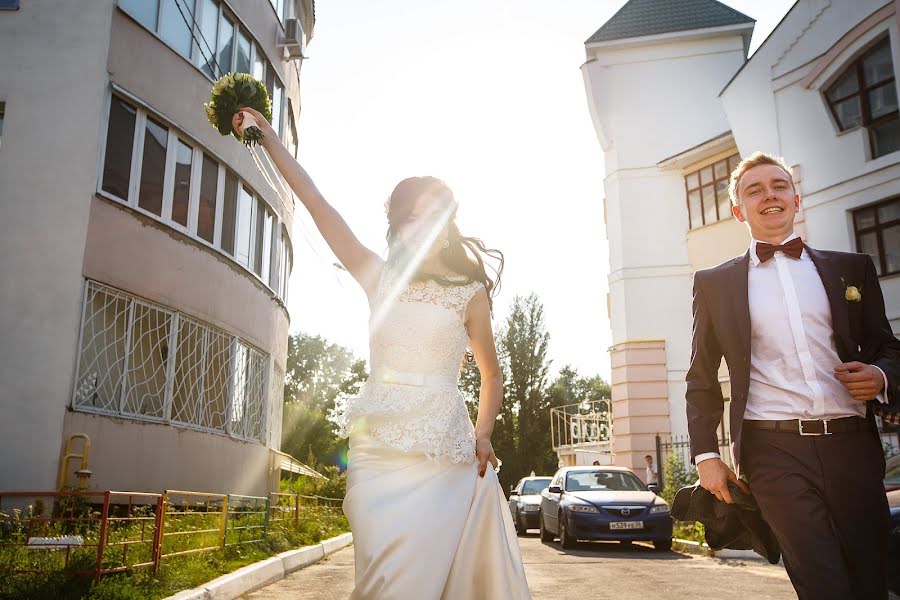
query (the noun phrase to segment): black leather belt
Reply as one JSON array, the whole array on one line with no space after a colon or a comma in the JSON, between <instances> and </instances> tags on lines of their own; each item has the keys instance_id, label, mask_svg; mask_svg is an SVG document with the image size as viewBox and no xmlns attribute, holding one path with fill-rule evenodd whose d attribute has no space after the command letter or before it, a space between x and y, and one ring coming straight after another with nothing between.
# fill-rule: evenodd
<instances>
[{"instance_id":1,"label":"black leather belt","mask_svg":"<svg viewBox=\"0 0 900 600\"><path fill-rule=\"evenodd\" d=\"M855 416L830 419L803 419L781 420L745 420L742 425L747 428L792 433L807 436L829 435L835 433L860 431L870 428L869 422L864 418Z\"/></svg>"}]
</instances>

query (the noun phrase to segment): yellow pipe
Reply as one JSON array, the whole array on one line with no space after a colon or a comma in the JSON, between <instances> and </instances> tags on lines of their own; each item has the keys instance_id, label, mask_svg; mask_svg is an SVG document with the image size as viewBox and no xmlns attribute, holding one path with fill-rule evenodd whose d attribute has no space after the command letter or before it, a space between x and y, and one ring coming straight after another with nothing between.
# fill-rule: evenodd
<instances>
[{"instance_id":1,"label":"yellow pipe","mask_svg":"<svg viewBox=\"0 0 900 600\"><path fill-rule=\"evenodd\" d=\"M65 446L64 455L60 465L60 469L58 477L58 490L61 491L66 487L68 463L71 459L80 458L81 462L78 477L80 489L85 489L89 475L87 470L90 450L90 437L86 434L78 433L69 436ZM73 441L79 438L83 440L82 453L72 453L71 448Z\"/></svg>"}]
</instances>

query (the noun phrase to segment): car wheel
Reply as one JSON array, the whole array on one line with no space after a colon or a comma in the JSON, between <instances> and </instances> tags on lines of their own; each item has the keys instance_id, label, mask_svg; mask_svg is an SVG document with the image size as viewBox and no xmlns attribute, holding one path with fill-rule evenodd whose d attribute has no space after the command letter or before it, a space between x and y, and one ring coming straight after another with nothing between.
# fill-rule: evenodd
<instances>
[{"instance_id":1,"label":"car wheel","mask_svg":"<svg viewBox=\"0 0 900 600\"><path fill-rule=\"evenodd\" d=\"M526 533L526 528L522 522L521 518L518 514L514 522L516 532L518 536L524 536Z\"/></svg>"},{"instance_id":2,"label":"car wheel","mask_svg":"<svg viewBox=\"0 0 900 600\"><path fill-rule=\"evenodd\" d=\"M548 543L553 541L553 537L550 533L546 528L544 522L543 514L542 511L539 515L539 524L540 540L544 543Z\"/></svg>"},{"instance_id":3,"label":"car wheel","mask_svg":"<svg viewBox=\"0 0 900 600\"><path fill-rule=\"evenodd\" d=\"M670 538L666 540L657 540L653 542L654 548L658 551L667 551L671 550L673 543L672 539Z\"/></svg>"},{"instance_id":4,"label":"car wheel","mask_svg":"<svg viewBox=\"0 0 900 600\"><path fill-rule=\"evenodd\" d=\"M568 533L564 513L560 513L559 520L559 534L560 544L564 550L574 548L576 540Z\"/></svg>"}]
</instances>

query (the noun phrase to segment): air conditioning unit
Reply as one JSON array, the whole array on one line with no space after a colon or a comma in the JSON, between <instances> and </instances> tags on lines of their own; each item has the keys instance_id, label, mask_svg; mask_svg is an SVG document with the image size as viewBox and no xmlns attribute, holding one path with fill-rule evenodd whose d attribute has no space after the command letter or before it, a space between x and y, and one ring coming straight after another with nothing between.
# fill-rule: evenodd
<instances>
[{"instance_id":1,"label":"air conditioning unit","mask_svg":"<svg viewBox=\"0 0 900 600\"><path fill-rule=\"evenodd\" d=\"M300 21L295 18L286 19L284 27L285 34L280 47L284 48L287 52L288 59L300 59L305 58L304 51L305 51L304 34Z\"/></svg>"}]
</instances>

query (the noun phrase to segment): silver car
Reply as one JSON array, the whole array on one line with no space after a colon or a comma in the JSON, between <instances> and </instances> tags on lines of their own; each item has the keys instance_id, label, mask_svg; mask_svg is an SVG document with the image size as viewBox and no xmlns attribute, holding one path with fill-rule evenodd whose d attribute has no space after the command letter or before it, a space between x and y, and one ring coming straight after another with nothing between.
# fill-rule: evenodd
<instances>
[{"instance_id":1,"label":"silver car","mask_svg":"<svg viewBox=\"0 0 900 600\"><path fill-rule=\"evenodd\" d=\"M516 530L519 535L524 535L527 529L538 529L538 518L542 491L548 487L552 478L548 476L533 476L523 478L512 489L509 496L509 506Z\"/></svg>"}]
</instances>

